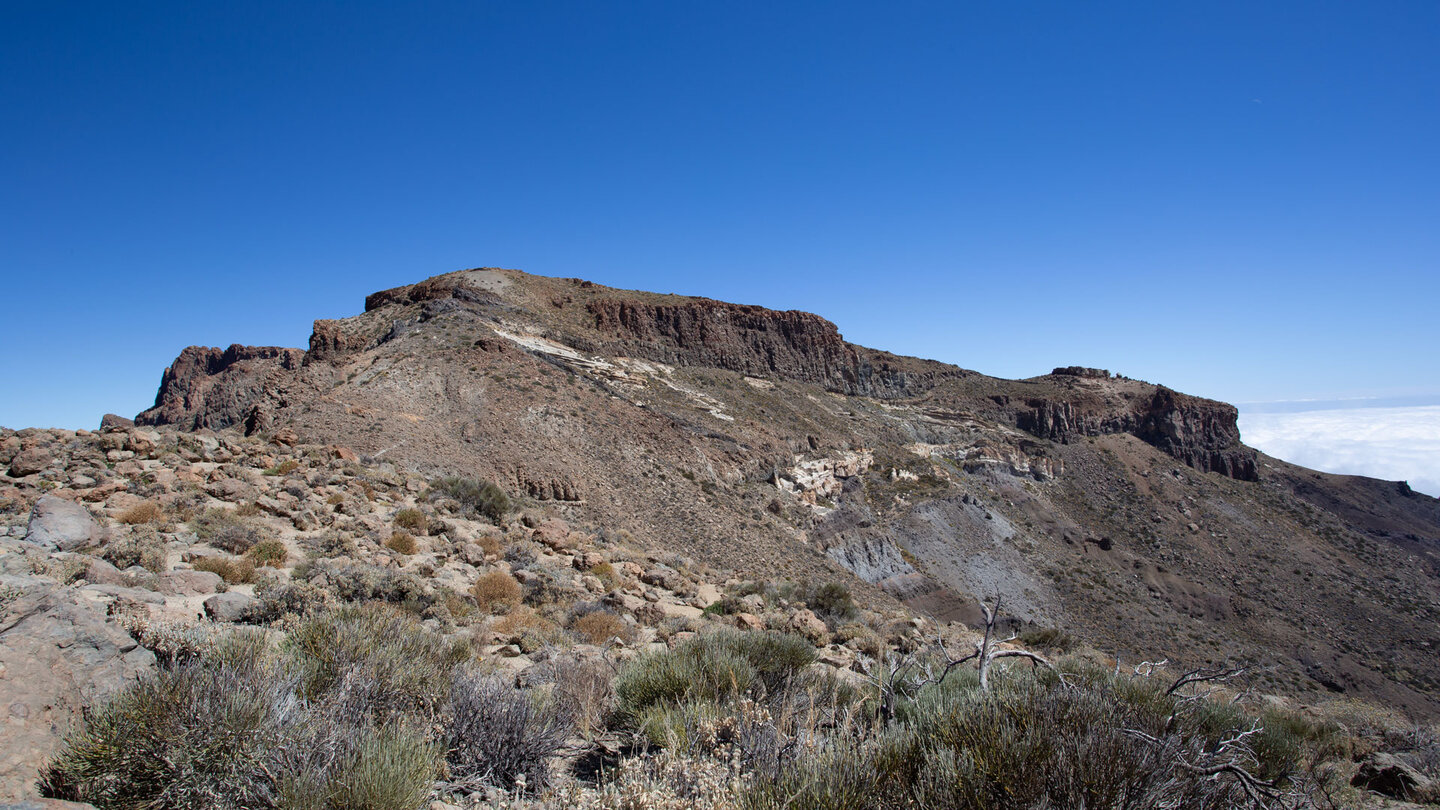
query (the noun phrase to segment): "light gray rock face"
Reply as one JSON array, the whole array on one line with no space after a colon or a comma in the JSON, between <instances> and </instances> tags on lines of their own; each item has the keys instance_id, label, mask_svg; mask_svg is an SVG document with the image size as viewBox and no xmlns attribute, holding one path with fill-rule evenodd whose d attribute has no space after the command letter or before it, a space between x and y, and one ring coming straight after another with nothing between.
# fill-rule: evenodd
<instances>
[{"instance_id":1,"label":"light gray rock face","mask_svg":"<svg viewBox=\"0 0 1440 810\"><path fill-rule=\"evenodd\" d=\"M241 620L249 609L257 600L250 596L239 592L228 592L209 597L205 600L203 605L206 616L216 622L233 622Z\"/></svg>"},{"instance_id":2,"label":"light gray rock face","mask_svg":"<svg viewBox=\"0 0 1440 810\"><path fill-rule=\"evenodd\" d=\"M104 540L105 533L86 508L78 503L50 495L43 495L32 510L25 540L43 548L53 550L71 551L97 544Z\"/></svg>"},{"instance_id":3,"label":"light gray rock face","mask_svg":"<svg viewBox=\"0 0 1440 810\"><path fill-rule=\"evenodd\" d=\"M223 581L219 575L206 571L184 570L176 570L160 574L156 580L156 588L160 593L168 595L196 595L214 593Z\"/></svg>"},{"instance_id":4,"label":"light gray rock face","mask_svg":"<svg viewBox=\"0 0 1440 810\"><path fill-rule=\"evenodd\" d=\"M18 801L34 797L38 770L58 748L65 735L80 723L81 707L98 702L154 667L155 657L106 615L104 605L79 598L76 590L58 587L53 581L36 577L0 576L0 589L13 597L0 610L0 737L0 801Z\"/></svg>"}]
</instances>

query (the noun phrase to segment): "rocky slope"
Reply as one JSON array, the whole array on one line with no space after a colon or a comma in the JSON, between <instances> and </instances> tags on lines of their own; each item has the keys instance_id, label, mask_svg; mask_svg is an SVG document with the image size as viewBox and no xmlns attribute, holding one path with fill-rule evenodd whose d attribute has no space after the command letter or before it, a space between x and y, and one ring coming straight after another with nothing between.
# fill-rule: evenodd
<instances>
[{"instance_id":1,"label":"rocky slope","mask_svg":"<svg viewBox=\"0 0 1440 810\"><path fill-rule=\"evenodd\" d=\"M1012 381L846 343L834 325L814 315L603 287L588 282L482 268L373 294L354 318L316 322L308 350L264 348L188 349L165 374L156 402L137 422L265 436L284 431L428 475L459 473L492 480L511 493L547 505L571 522L606 527L738 572L803 579L849 577L872 605L905 604L942 618L970 619L970 595L1005 593L1017 622L1062 627L1128 659L1255 659L1267 667L1275 690L1368 696L1427 716L1439 713L1440 504L1396 484L1315 473L1258 454L1240 443L1234 407L1092 369L1068 367L1040 377Z\"/></svg>"}]
</instances>

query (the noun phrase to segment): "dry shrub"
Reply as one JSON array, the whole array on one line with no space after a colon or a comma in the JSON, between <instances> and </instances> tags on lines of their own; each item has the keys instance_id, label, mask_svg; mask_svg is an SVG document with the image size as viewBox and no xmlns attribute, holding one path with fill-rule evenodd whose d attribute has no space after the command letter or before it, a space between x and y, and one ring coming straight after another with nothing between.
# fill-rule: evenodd
<instances>
[{"instance_id":1,"label":"dry shrub","mask_svg":"<svg viewBox=\"0 0 1440 810\"><path fill-rule=\"evenodd\" d=\"M105 545L100 554L103 559L122 570L137 565L155 573L160 573L167 568L167 559L163 540L153 526L146 524L140 524L129 535L111 541Z\"/></svg>"},{"instance_id":2,"label":"dry shrub","mask_svg":"<svg viewBox=\"0 0 1440 810\"><path fill-rule=\"evenodd\" d=\"M455 784L472 788L487 784L511 790L539 791L546 787L550 776L548 762L561 748L574 727L573 721L563 705L555 701L542 702L535 700L503 678L458 669L452 686L446 738L451 778Z\"/></svg>"},{"instance_id":3,"label":"dry shrub","mask_svg":"<svg viewBox=\"0 0 1440 810\"><path fill-rule=\"evenodd\" d=\"M198 558L191 563L194 570L214 573L218 575L228 584L239 584L251 582L254 578L255 564L252 560L246 557L230 557L208 556Z\"/></svg>"},{"instance_id":4,"label":"dry shrub","mask_svg":"<svg viewBox=\"0 0 1440 810\"><path fill-rule=\"evenodd\" d=\"M158 503L148 500L131 507L120 513L115 519L121 523L129 525L156 523L162 522L164 518L164 511Z\"/></svg>"},{"instance_id":5,"label":"dry shrub","mask_svg":"<svg viewBox=\"0 0 1440 810\"><path fill-rule=\"evenodd\" d=\"M338 506L344 503L346 497L342 494L337 492L329 495L326 499L326 504L333 506Z\"/></svg>"},{"instance_id":6,"label":"dry shrub","mask_svg":"<svg viewBox=\"0 0 1440 810\"><path fill-rule=\"evenodd\" d=\"M498 557L500 552L500 542L499 538L493 535L487 534L482 536L475 541L487 556L494 556Z\"/></svg>"},{"instance_id":7,"label":"dry shrub","mask_svg":"<svg viewBox=\"0 0 1440 810\"><path fill-rule=\"evenodd\" d=\"M262 512L258 504L253 502L238 504L235 510L235 514L240 517L250 517L259 516Z\"/></svg>"},{"instance_id":8,"label":"dry shrub","mask_svg":"<svg viewBox=\"0 0 1440 810\"><path fill-rule=\"evenodd\" d=\"M629 625L619 616L613 613L601 610L587 613L576 618L571 625L571 629L584 640L592 644L604 644L614 637L628 643L631 639L633 634Z\"/></svg>"},{"instance_id":9,"label":"dry shrub","mask_svg":"<svg viewBox=\"0 0 1440 810\"><path fill-rule=\"evenodd\" d=\"M288 559L288 551L281 541L272 539L259 542L248 551L246 556L258 566L278 567Z\"/></svg>"},{"instance_id":10,"label":"dry shrub","mask_svg":"<svg viewBox=\"0 0 1440 810\"><path fill-rule=\"evenodd\" d=\"M621 577L614 567L610 562L602 562L590 567L589 572L598 578L607 589L612 590L621 585Z\"/></svg>"},{"instance_id":11,"label":"dry shrub","mask_svg":"<svg viewBox=\"0 0 1440 810\"><path fill-rule=\"evenodd\" d=\"M606 718L613 704L614 692L613 687L614 669L607 661L571 656L551 658L546 664L547 674L553 682L553 698L573 719L580 732L587 735L604 731Z\"/></svg>"},{"instance_id":12,"label":"dry shrub","mask_svg":"<svg viewBox=\"0 0 1440 810\"><path fill-rule=\"evenodd\" d=\"M481 609L491 613L502 613L512 610L520 604L522 596L521 586L513 576L503 571L495 570L482 575L476 582L471 591Z\"/></svg>"},{"instance_id":13,"label":"dry shrub","mask_svg":"<svg viewBox=\"0 0 1440 810\"><path fill-rule=\"evenodd\" d=\"M268 529L263 524L245 519L247 514L242 507L232 511L221 508L207 509L190 522L199 539L217 548L233 554L243 554L259 543L270 538Z\"/></svg>"},{"instance_id":14,"label":"dry shrub","mask_svg":"<svg viewBox=\"0 0 1440 810\"><path fill-rule=\"evenodd\" d=\"M299 468L300 464L297 460L289 459L263 471L262 474L268 476L278 476L287 475Z\"/></svg>"},{"instance_id":15,"label":"dry shrub","mask_svg":"<svg viewBox=\"0 0 1440 810\"><path fill-rule=\"evenodd\" d=\"M424 534L428 522L425 514L418 509L412 508L406 508L398 511L394 517L394 523L398 528Z\"/></svg>"},{"instance_id":16,"label":"dry shrub","mask_svg":"<svg viewBox=\"0 0 1440 810\"><path fill-rule=\"evenodd\" d=\"M385 547L403 555L413 555L418 549L417 541L412 535L404 531L394 531L385 543Z\"/></svg>"},{"instance_id":17,"label":"dry shrub","mask_svg":"<svg viewBox=\"0 0 1440 810\"><path fill-rule=\"evenodd\" d=\"M501 636L518 645L523 651L528 653L548 646L560 644L565 641L564 633L556 623L544 617L528 606L520 606L504 616L499 618L491 625L491 629Z\"/></svg>"}]
</instances>

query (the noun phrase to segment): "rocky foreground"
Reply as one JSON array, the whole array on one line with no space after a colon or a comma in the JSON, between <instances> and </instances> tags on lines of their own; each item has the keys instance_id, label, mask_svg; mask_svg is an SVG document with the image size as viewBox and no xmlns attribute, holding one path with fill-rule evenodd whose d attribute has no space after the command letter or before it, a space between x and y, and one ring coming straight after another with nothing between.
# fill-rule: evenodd
<instances>
[{"instance_id":1,"label":"rocky foreground","mask_svg":"<svg viewBox=\"0 0 1440 810\"><path fill-rule=\"evenodd\" d=\"M620 662L646 649L682 641L710 622L786 629L806 636L821 650L819 665L851 674L861 650L874 651L880 639L868 625L883 627L898 640L932 629L902 614L877 615L839 635L800 601L768 600L758 592L736 598L732 615L703 609L722 602L722 588L741 584L678 554L637 548L625 534L573 527L535 507L504 512L498 524L433 491L429 480L386 463L362 463L347 447L300 444L283 432L265 439L129 427L116 420L100 431L33 430L0 432L0 633L0 691L8 714L0 732L0 797L31 794L38 768L76 724L81 711L156 667L156 650L230 621L270 625L329 604L372 599L406 605L433 632L468 640L480 660L502 672L525 673L557 653ZM576 604L592 609L576 616Z\"/></svg>"},{"instance_id":2,"label":"rocky foreground","mask_svg":"<svg viewBox=\"0 0 1440 810\"><path fill-rule=\"evenodd\" d=\"M465 665L525 689L570 689L577 672L602 673L584 717L569 715L569 738L531 774L467 782L425 779L426 803L434 810L458 806L738 807L756 794L756 776L739 765L735 728L787 728L749 698L678 730L710 741L680 745L671 731L619 721L608 679L639 657L683 650L727 627L747 631L779 630L803 644L807 678L862 696L857 707L884 696L885 659L927 649L965 650L983 636L960 623L936 624L893 606L886 612L858 609L840 585L742 580L671 551L642 548L628 532L568 524L539 502L459 479L434 480L338 446L301 443L289 430L253 436L140 428L109 416L101 431L27 430L0 432L0 673L5 722L0 728L0 798L35 799L40 774L93 712L129 686L210 655L234 627L258 628L278 643L316 617L347 605L387 605L419 632L464 650ZM1352 761L1328 765L1326 787L1354 807L1372 800L1348 781L1405 796L1427 796L1431 778L1419 767L1360 743ZM1360 735L1403 734L1404 722L1375 709L1337 703L1326 716L1344 716ZM1025 640L1052 655L1074 646L1074 640L1040 632L994 647L1010 651ZM616 762L608 782L584 778L590 760ZM1115 662L1088 651L1076 659L1111 668ZM1254 704L1278 712L1285 701L1271 697Z\"/></svg>"}]
</instances>

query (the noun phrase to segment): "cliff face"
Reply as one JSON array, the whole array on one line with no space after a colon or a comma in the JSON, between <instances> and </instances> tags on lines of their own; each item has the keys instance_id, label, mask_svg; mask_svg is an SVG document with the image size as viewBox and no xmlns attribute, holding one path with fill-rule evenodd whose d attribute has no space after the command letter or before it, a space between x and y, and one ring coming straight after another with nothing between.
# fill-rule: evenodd
<instances>
[{"instance_id":1,"label":"cliff face","mask_svg":"<svg viewBox=\"0 0 1440 810\"><path fill-rule=\"evenodd\" d=\"M256 347L234 344L225 349L194 346L186 348L163 374L154 406L138 415L135 421L141 425L173 425L188 430L203 428L218 429L244 424L265 393L267 382L275 372L292 372L300 367L305 353L299 349L275 347Z\"/></svg>"},{"instance_id":2,"label":"cliff face","mask_svg":"<svg viewBox=\"0 0 1440 810\"><path fill-rule=\"evenodd\" d=\"M1042 438L1063 442L1082 436L1129 433L1198 470L1218 473L1241 480L1256 481L1256 454L1241 443L1237 423L1238 411L1229 404L1178 393L1163 387L1156 387L1150 396L1140 396L1117 404L1100 398L1080 396L1073 399L1029 398L1015 416L1017 427Z\"/></svg>"},{"instance_id":3,"label":"cliff face","mask_svg":"<svg viewBox=\"0 0 1440 810\"><path fill-rule=\"evenodd\" d=\"M758 377L777 377L819 385L833 392L888 399L914 396L932 388L939 376L959 376L962 370L952 368L937 375L934 369L924 371L902 368L901 358L874 352L846 343L833 323L812 313L783 311L711 301L698 301L675 305L659 305L609 297L589 303L587 309L593 316L594 341L592 346L598 353L628 355L682 366L718 368Z\"/></svg>"}]
</instances>

